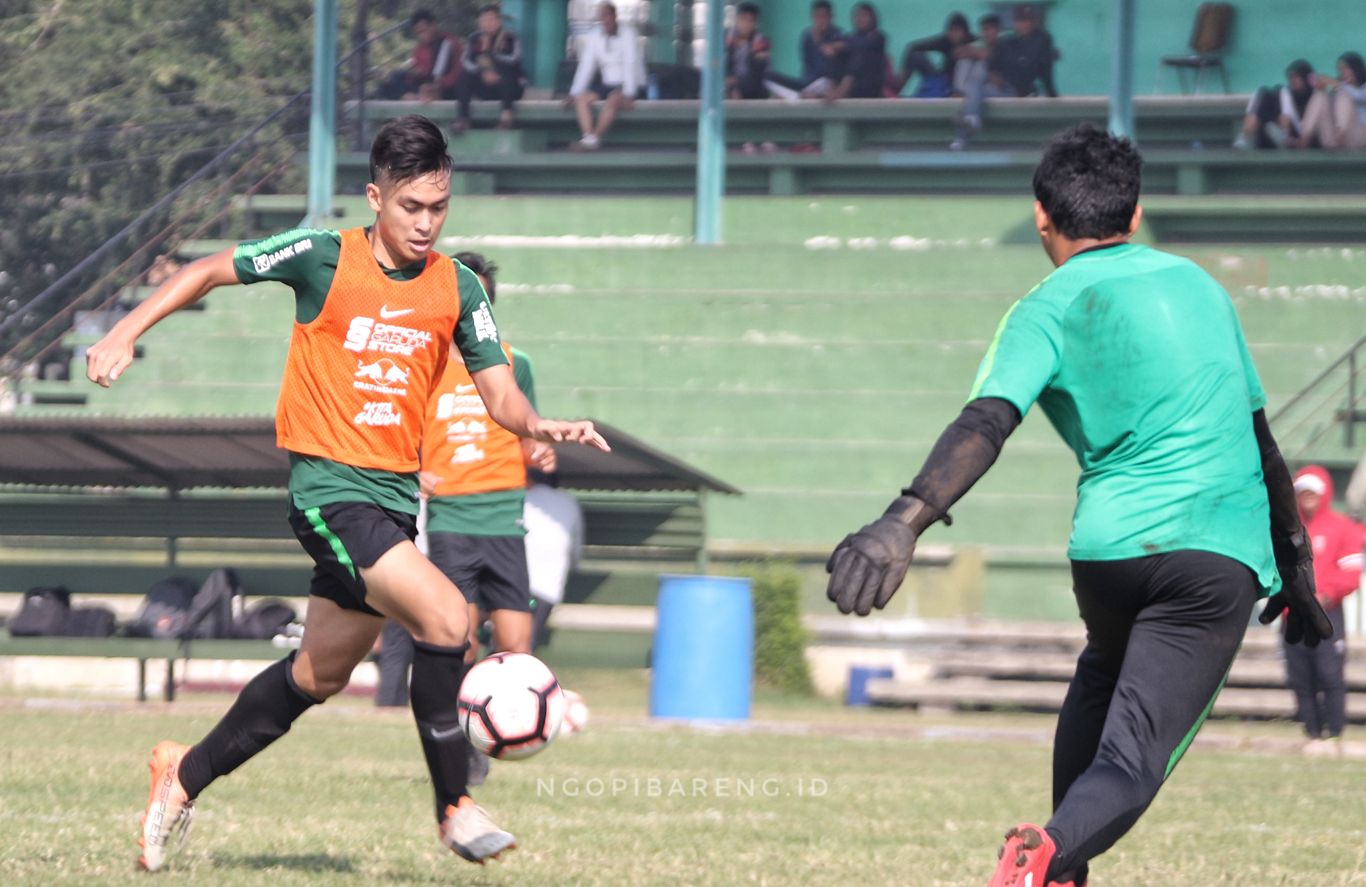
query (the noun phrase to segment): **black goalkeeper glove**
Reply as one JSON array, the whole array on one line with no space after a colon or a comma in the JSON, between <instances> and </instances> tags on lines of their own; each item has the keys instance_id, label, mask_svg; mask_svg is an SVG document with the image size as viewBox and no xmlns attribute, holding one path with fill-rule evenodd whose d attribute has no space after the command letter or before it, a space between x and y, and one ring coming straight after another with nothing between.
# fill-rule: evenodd
<instances>
[{"instance_id":1,"label":"black goalkeeper glove","mask_svg":"<svg viewBox=\"0 0 1366 887\"><path fill-rule=\"evenodd\" d=\"M901 585L912 560L919 533L935 519L928 504L912 496L904 495L892 503L883 516L842 540L827 561L826 568L830 576L826 594L844 614L853 612L866 617L874 608L882 609Z\"/></svg>"},{"instance_id":2,"label":"black goalkeeper glove","mask_svg":"<svg viewBox=\"0 0 1366 887\"><path fill-rule=\"evenodd\" d=\"M1302 643L1311 649L1334 634L1332 624L1317 599L1312 560L1312 551L1300 530L1287 541L1287 547L1292 547L1297 556L1290 565L1278 565L1283 585L1281 590L1269 598L1259 618L1261 624L1269 624L1285 613L1285 639L1288 644Z\"/></svg>"}]
</instances>

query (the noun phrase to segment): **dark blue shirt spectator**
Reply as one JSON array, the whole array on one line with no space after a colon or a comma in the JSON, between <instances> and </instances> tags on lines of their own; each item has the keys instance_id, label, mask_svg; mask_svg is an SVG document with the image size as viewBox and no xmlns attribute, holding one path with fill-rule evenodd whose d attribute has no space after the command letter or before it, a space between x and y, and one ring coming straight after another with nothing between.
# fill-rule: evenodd
<instances>
[{"instance_id":1,"label":"dark blue shirt spectator","mask_svg":"<svg viewBox=\"0 0 1366 887\"><path fill-rule=\"evenodd\" d=\"M813 25L802 32L801 41L802 73L801 85L806 86L823 77L837 83L844 74L844 50L841 44L845 41L845 35L839 28L831 23L829 8L825 7L823 17L823 27L821 27L822 14L813 8Z\"/></svg>"},{"instance_id":2,"label":"dark blue shirt spectator","mask_svg":"<svg viewBox=\"0 0 1366 887\"><path fill-rule=\"evenodd\" d=\"M998 85L1011 88L1016 96L1028 96L1040 93L1052 97L1057 95L1053 71L1057 53L1050 34L1036 23L1032 7L1019 7L1014 18L1014 33L1000 41L989 62L991 80Z\"/></svg>"},{"instance_id":3,"label":"dark blue shirt spectator","mask_svg":"<svg viewBox=\"0 0 1366 887\"><path fill-rule=\"evenodd\" d=\"M857 3L853 8L854 31L846 37L847 67L839 89L829 98L883 98L888 75L888 65L885 34L879 29L877 13L871 3Z\"/></svg>"}]
</instances>

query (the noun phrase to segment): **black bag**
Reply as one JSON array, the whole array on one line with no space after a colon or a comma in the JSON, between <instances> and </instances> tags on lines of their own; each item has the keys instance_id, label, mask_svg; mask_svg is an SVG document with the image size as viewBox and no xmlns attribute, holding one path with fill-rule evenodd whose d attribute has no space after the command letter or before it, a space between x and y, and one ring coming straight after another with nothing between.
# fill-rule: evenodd
<instances>
[{"instance_id":1,"label":"black bag","mask_svg":"<svg viewBox=\"0 0 1366 887\"><path fill-rule=\"evenodd\" d=\"M71 608L61 635L69 637L108 637L113 635L115 630L115 614L111 608L93 605Z\"/></svg>"},{"instance_id":2,"label":"black bag","mask_svg":"<svg viewBox=\"0 0 1366 887\"><path fill-rule=\"evenodd\" d=\"M57 636L61 634L70 614L70 592L64 587L34 587L26 592L20 609L8 623L9 632L13 636Z\"/></svg>"},{"instance_id":3,"label":"black bag","mask_svg":"<svg viewBox=\"0 0 1366 887\"><path fill-rule=\"evenodd\" d=\"M296 611L279 599L271 598L256 602L234 622L232 635L237 638L267 640L274 637L296 618Z\"/></svg>"},{"instance_id":4,"label":"black bag","mask_svg":"<svg viewBox=\"0 0 1366 887\"><path fill-rule=\"evenodd\" d=\"M129 636L159 638L180 638L188 625L191 606L198 589L193 581L182 575L161 580L150 588L136 617L129 625L126 632Z\"/></svg>"},{"instance_id":5,"label":"black bag","mask_svg":"<svg viewBox=\"0 0 1366 887\"><path fill-rule=\"evenodd\" d=\"M651 67L656 79L659 99L698 99L700 95L701 75L699 69L686 65L661 65Z\"/></svg>"},{"instance_id":6,"label":"black bag","mask_svg":"<svg viewBox=\"0 0 1366 887\"><path fill-rule=\"evenodd\" d=\"M178 638L225 638L233 636L234 614L234 603L244 593L236 570L228 568L220 568L213 571L194 595L190 606L186 624Z\"/></svg>"}]
</instances>

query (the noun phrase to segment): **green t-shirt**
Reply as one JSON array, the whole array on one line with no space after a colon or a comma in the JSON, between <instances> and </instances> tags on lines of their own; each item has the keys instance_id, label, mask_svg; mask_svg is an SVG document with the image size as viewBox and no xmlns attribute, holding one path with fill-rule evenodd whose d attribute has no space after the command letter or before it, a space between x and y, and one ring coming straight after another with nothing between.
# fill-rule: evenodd
<instances>
[{"instance_id":1,"label":"green t-shirt","mask_svg":"<svg viewBox=\"0 0 1366 887\"><path fill-rule=\"evenodd\" d=\"M1256 573L1264 590L1280 588L1271 548L1268 503L1251 415L1267 401L1230 298L1217 282L1191 261L1139 245L1122 244L1079 253L1050 275L1007 312L980 367L970 398L993 397L1011 401L1023 416L1036 400L1078 460L1081 470L1068 557L1078 560L1118 560L1177 550L1207 550L1242 562Z\"/></svg>"},{"instance_id":2,"label":"green t-shirt","mask_svg":"<svg viewBox=\"0 0 1366 887\"><path fill-rule=\"evenodd\" d=\"M298 228L262 239L239 244L233 252L233 265L239 281L246 285L270 280L287 284L296 296L296 322L307 324L319 317L337 269L341 248L340 231ZM340 502L363 501L411 514L418 512L418 475L354 467L319 457L290 453L290 494L295 506L301 509ZM492 316L482 284L474 273L456 261L458 294L461 308L453 338L471 371L508 363L495 334L489 335ZM410 280L421 274L426 261L397 269L381 268L393 280Z\"/></svg>"},{"instance_id":3,"label":"green t-shirt","mask_svg":"<svg viewBox=\"0 0 1366 887\"><path fill-rule=\"evenodd\" d=\"M427 531L468 535L497 536L524 536L523 513L525 494L524 488L464 495L435 497L428 501ZM536 408L533 367L530 358L523 352L513 346L513 369L517 384L532 406Z\"/></svg>"},{"instance_id":4,"label":"green t-shirt","mask_svg":"<svg viewBox=\"0 0 1366 887\"><path fill-rule=\"evenodd\" d=\"M428 502L426 531L476 536L524 536L523 511L525 496L524 488L463 495L432 497Z\"/></svg>"},{"instance_id":5,"label":"green t-shirt","mask_svg":"<svg viewBox=\"0 0 1366 887\"><path fill-rule=\"evenodd\" d=\"M534 370L531 358L515 346L510 346L513 356L513 368L514 376L519 388L526 397L533 409L539 412L539 408L535 391Z\"/></svg>"}]
</instances>

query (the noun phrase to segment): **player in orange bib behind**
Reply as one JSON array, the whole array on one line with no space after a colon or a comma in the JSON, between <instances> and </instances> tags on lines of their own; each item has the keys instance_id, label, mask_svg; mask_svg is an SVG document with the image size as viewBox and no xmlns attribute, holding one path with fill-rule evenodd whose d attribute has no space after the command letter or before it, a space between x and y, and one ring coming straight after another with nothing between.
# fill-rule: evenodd
<instances>
[{"instance_id":1,"label":"player in orange bib behind","mask_svg":"<svg viewBox=\"0 0 1366 887\"><path fill-rule=\"evenodd\" d=\"M528 463L549 474L556 468L553 448L523 440L492 421L484 404L475 394L467 366L452 359L429 401L423 445L421 482L428 499L426 535L430 560L463 592L470 608L472 649L477 643L475 630L480 611L492 616L494 646L498 651L532 652L532 606L522 522ZM529 357L503 342L503 348L522 392L535 405L535 389ZM461 253L460 260L478 273L492 302L496 266L478 253Z\"/></svg>"},{"instance_id":2,"label":"player in orange bib behind","mask_svg":"<svg viewBox=\"0 0 1366 887\"><path fill-rule=\"evenodd\" d=\"M516 845L468 795L466 749L457 718L456 695L466 669L468 616L457 589L415 547L420 439L429 394L457 350L490 417L517 436L541 442L568 441L608 449L591 423L542 419L522 394L504 355L487 297L475 273L433 250L449 208L451 161L443 133L425 117L407 116L385 123L372 144L367 198L377 217L371 227L337 231L298 229L201 258L174 275L87 352L87 377L108 387L132 364L136 339L159 320L221 286L272 280L288 284L296 295L296 317L277 409L277 443L290 453L290 524L315 565L301 648L250 680L222 720L194 747L163 741L153 750L151 789L142 827L140 865L151 872L163 866L170 837L186 835L198 794L282 736L303 712L340 691L371 649L387 615L403 625L415 638L410 700L435 792L437 822L442 843L467 860L480 862Z\"/></svg>"},{"instance_id":3,"label":"player in orange bib behind","mask_svg":"<svg viewBox=\"0 0 1366 887\"><path fill-rule=\"evenodd\" d=\"M421 486L427 502L424 540L430 560L462 591L470 617L470 661L477 659L479 630L486 617L493 623L492 646L500 652L532 652L533 627L531 594L522 517L529 464L546 473L555 471L555 453L552 447L522 439L493 421L475 389L468 367L454 354L428 400L422 446ZM385 623L379 659L380 683L377 704L407 705L407 675L412 656L412 639L398 622ZM530 358L504 341L500 344L522 393L536 407L534 378ZM462 252L455 259L478 275L491 304L496 304L496 265L480 253ZM481 785L490 767L487 756L470 747L470 785Z\"/></svg>"}]
</instances>

